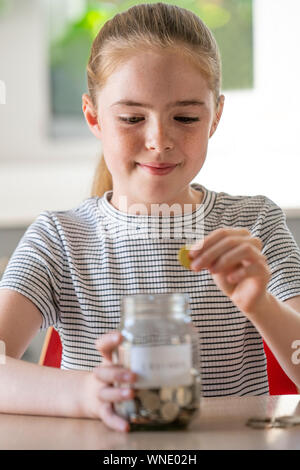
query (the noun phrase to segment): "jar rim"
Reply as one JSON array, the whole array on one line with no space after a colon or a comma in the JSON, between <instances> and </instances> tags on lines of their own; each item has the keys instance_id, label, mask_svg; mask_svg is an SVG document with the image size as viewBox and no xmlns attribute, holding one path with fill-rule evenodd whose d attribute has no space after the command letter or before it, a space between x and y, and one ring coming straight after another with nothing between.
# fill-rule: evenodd
<instances>
[{"instance_id":1,"label":"jar rim","mask_svg":"<svg viewBox=\"0 0 300 470\"><path fill-rule=\"evenodd\" d=\"M189 311L189 295L185 293L177 293L159 293L139 294L127 295L122 298L121 303L123 312L134 311L135 308L149 308L164 305L164 306L168 305L176 310L184 308Z\"/></svg>"},{"instance_id":2,"label":"jar rim","mask_svg":"<svg viewBox=\"0 0 300 470\"><path fill-rule=\"evenodd\" d=\"M169 293L141 293L137 294L127 295L122 298L122 301L127 301L127 299L138 300L145 300L149 301L162 300L171 300L169 299L176 300L185 300L185 301L189 300L189 295L186 293L182 293L178 292L172 293L173 292Z\"/></svg>"}]
</instances>

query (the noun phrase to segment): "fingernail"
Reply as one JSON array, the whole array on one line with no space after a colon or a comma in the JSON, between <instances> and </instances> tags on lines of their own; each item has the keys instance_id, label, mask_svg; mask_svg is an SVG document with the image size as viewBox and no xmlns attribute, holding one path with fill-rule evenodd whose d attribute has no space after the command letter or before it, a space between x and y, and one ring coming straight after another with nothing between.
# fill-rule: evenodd
<instances>
[{"instance_id":1,"label":"fingernail","mask_svg":"<svg viewBox=\"0 0 300 470\"><path fill-rule=\"evenodd\" d=\"M201 267L201 261L199 261L198 259L196 260L195 261L191 263L190 267L192 270L195 269L199 269L197 268Z\"/></svg>"},{"instance_id":2,"label":"fingernail","mask_svg":"<svg viewBox=\"0 0 300 470\"><path fill-rule=\"evenodd\" d=\"M132 380L134 376L133 375L133 374L129 372L124 372L122 376L123 380L128 381Z\"/></svg>"},{"instance_id":3,"label":"fingernail","mask_svg":"<svg viewBox=\"0 0 300 470\"><path fill-rule=\"evenodd\" d=\"M196 251L194 250L190 250L188 254L188 256L191 260L192 259L195 257Z\"/></svg>"},{"instance_id":4,"label":"fingernail","mask_svg":"<svg viewBox=\"0 0 300 470\"><path fill-rule=\"evenodd\" d=\"M120 339L120 333L118 332L111 334L110 338L113 343L119 343Z\"/></svg>"}]
</instances>

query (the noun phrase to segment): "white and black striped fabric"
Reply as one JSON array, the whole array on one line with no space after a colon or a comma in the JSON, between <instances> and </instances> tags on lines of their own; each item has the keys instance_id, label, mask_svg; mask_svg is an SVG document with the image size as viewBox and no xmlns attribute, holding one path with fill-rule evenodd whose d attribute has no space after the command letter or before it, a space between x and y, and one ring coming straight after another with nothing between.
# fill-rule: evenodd
<instances>
[{"instance_id":1,"label":"white and black striped fabric","mask_svg":"<svg viewBox=\"0 0 300 470\"><path fill-rule=\"evenodd\" d=\"M262 339L252 324L218 288L207 269L197 273L184 269L177 260L178 249L187 241L185 236L179 238L171 234L167 237L147 238L147 216L130 214L116 209L109 202L112 192L108 190L102 198L94 197L83 201L79 207L66 211L42 212L27 230L11 258L0 283L0 287L16 290L31 300L41 312L43 330L53 324L59 333L63 344L62 368L90 370L101 362L102 358L95 348L95 340L105 333L117 328L120 321L120 301L123 296L144 293L163 293L180 292L189 294L192 320L198 332L201 351L201 368L204 396L260 395L269 393L266 363ZM221 227L245 227L255 236L260 237L272 274L268 290L281 301L300 294L300 252L292 235L287 227L284 212L272 201L263 195L251 196L235 196L222 192L214 192L197 183L193 183L192 187L204 193L202 204L190 216L190 224L204 220L204 236ZM183 224L183 216L169 217L171 224Z\"/></svg>"}]
</instances>

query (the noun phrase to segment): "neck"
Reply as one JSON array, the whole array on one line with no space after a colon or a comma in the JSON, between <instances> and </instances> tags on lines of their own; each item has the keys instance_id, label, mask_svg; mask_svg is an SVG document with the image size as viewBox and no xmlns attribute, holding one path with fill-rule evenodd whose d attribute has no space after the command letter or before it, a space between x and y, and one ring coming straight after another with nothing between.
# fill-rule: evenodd
<instances>
[{"instance_id":1,"label":"neck","mask_svg":"<svg viewBox=\"0 0 300 470\"><path fill-rule=\"evenodd\" d=\"M155 216L162 214L164 216L171 213L172 216L187 214L196 211L198 207L202 202L204 194L200 191L196 190L189 186L186 192L181 194L177 194L173 200L165 201L152 201L152 202L134 199L126 194L119 193L114 189L110 202L116 209L129 214Z\"/></svg>"}]
</instances>

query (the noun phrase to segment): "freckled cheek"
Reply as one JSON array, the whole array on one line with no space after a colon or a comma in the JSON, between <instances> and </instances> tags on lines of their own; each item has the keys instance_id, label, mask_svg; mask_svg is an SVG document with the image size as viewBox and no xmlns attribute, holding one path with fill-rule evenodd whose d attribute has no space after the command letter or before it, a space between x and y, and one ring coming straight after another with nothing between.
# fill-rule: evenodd
<instances>
[{"instance_id":1,"label":"freckled cheek","mask_svg":"<svg viewBox=\"0 0 300 470\"><path fill-rule=\"evenodd\" d=\"M140 146L137 143L136 139L133 139L127 136L117 136L113 139L113 143L110 147L109 157L111 170L115 173L121 173L125 171L130 171L136 167L135 162L140 160L143 153Z\"/></svg>"},{"instance_id":2,"label":"freckled cheek","mask_svg":"<svg viewBox=\"0 0 300 470\"><path fill-rule=\"evenodd\" d=\"M204 132L199 133L191 134L184 136L179 144L178 142L178 149L181 156L182 156L183 166L187 168L192 175L196 172L200 171L204 163L206 157L208 144L208 139Z\"/></svg>"},{"instance_id":3,"label":"freckled cheek","mask_svg":"<svg viewBox=\"0 0 300 470\"><path fill-rule=\"evenodd\" d=\"M119 130L118 129L114 135L114 139L116 143L119 147L126 148L131 148L135 146L136 146L137 142L141 140L139 136L135 133L134 132L133 134L131 129L127 130L127 131L122 129L121 131Z\"/></svg>"},{"instance_id":4,"label":"freckled cheek","mask_svg":"<svg viewBox=\"0 0 300 470\"><path fill-rule=\"evenodd\" d=\"M136 135L135 136L127 135L123 135L119 140L119 148L122 155L123 162L128 166L132 166L135 161L140 161L145 155L145 141L140 137Z\"/></svg>"},{"instance_id":5,"label":"freckled cheek","mask_svg":"<svg viewBox=\"0 0 300 470\"><path fill-rule=\"evenodd\" d=\"M196 135L188 134L190 135L185 135L180 138L177 142L177 148L181 154L181 155L190 160L191 159L197 159L201 151L202 146L203 148L203 143L201 137L198 136L200 135Z\"/></svg>"}]
</instances>

